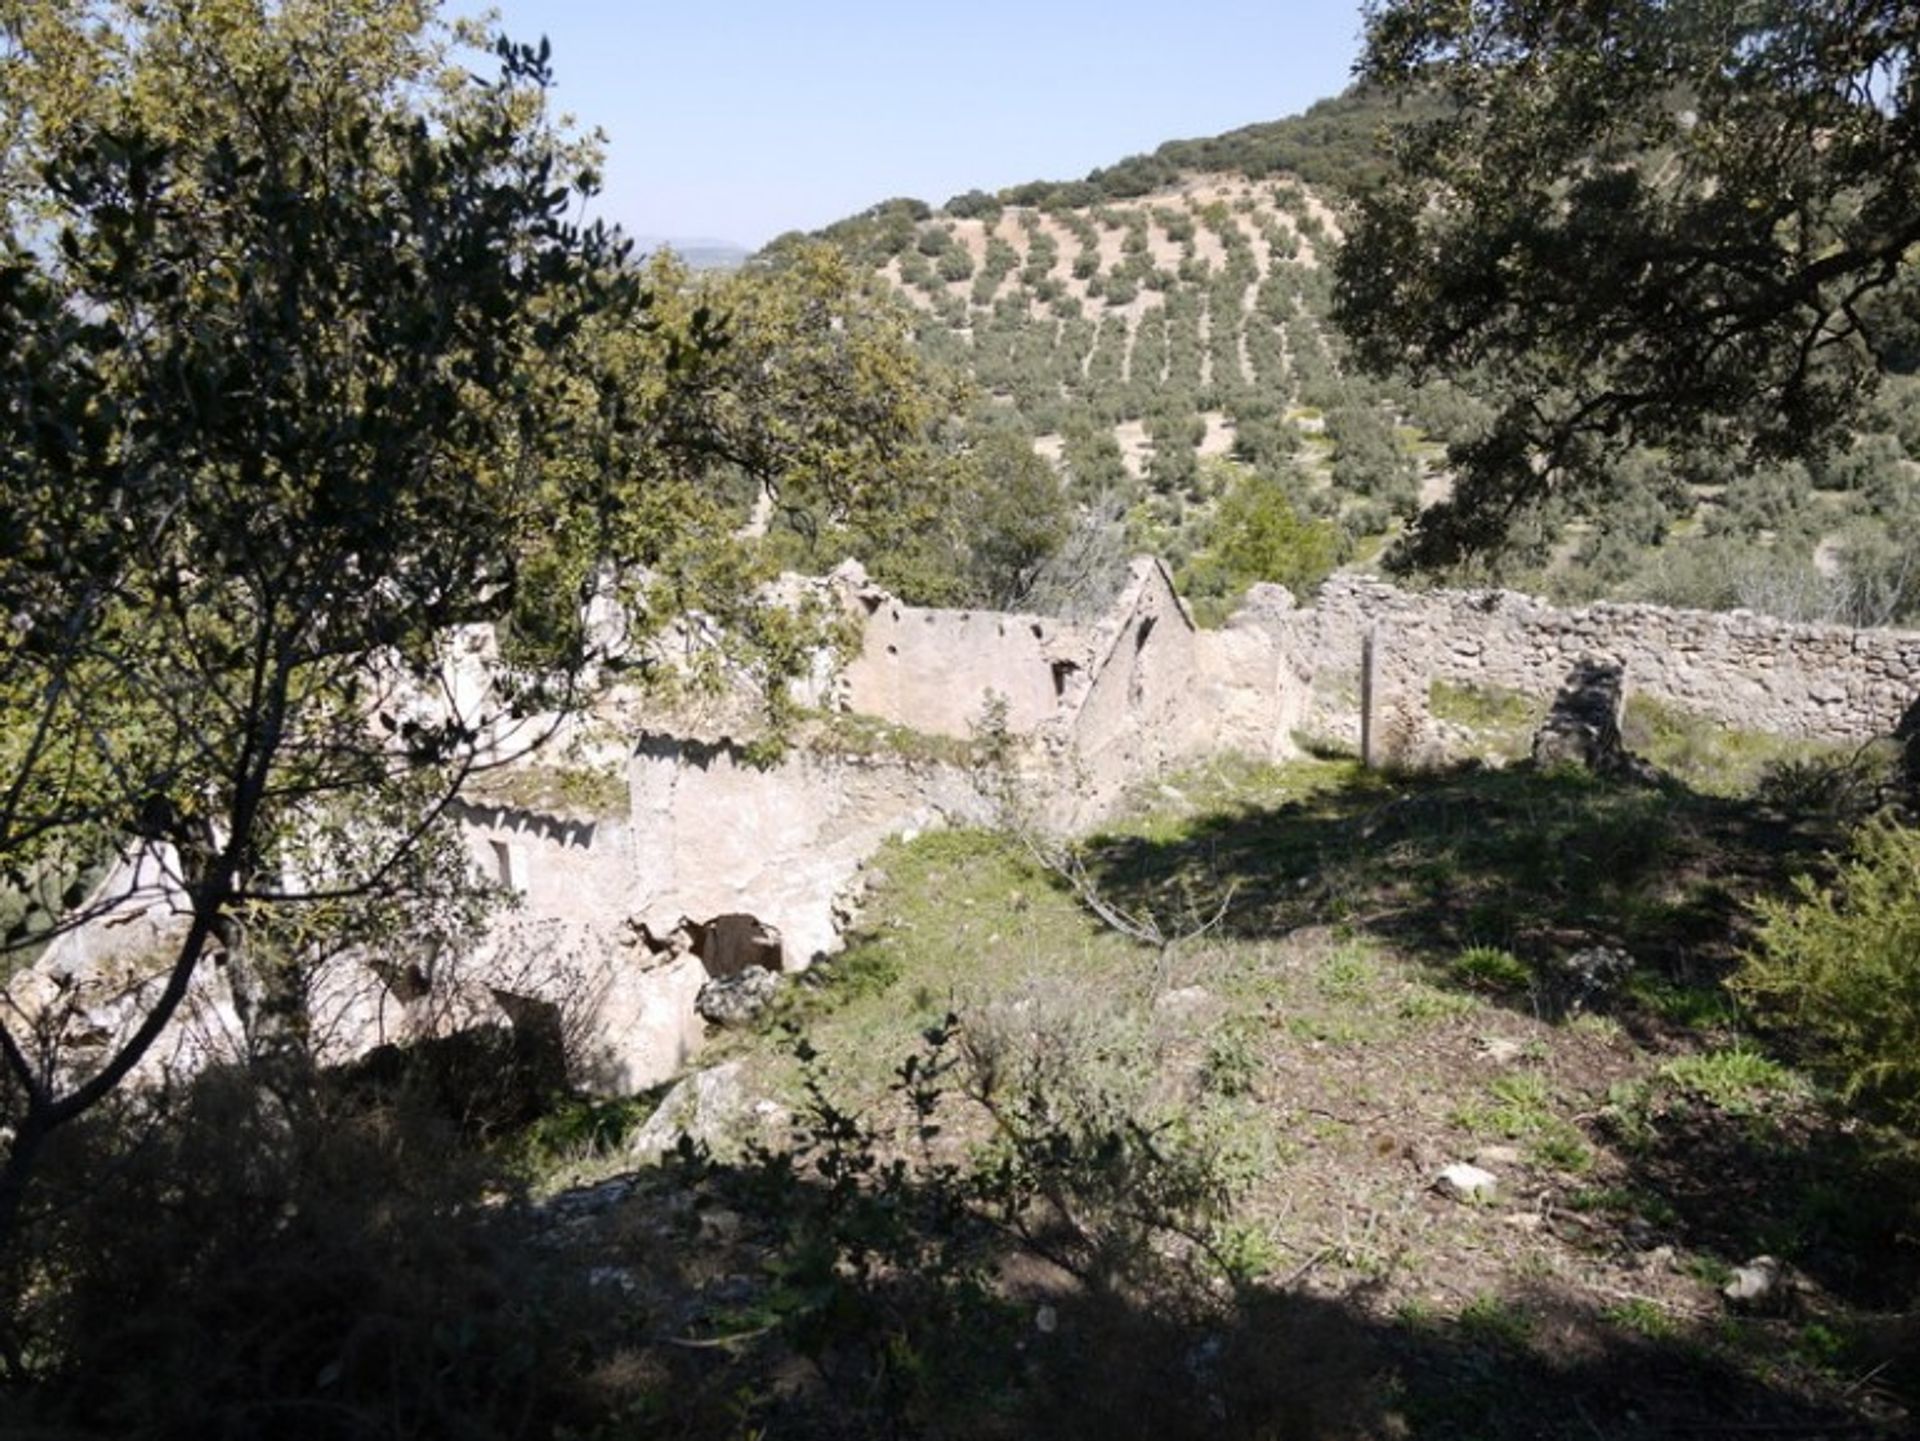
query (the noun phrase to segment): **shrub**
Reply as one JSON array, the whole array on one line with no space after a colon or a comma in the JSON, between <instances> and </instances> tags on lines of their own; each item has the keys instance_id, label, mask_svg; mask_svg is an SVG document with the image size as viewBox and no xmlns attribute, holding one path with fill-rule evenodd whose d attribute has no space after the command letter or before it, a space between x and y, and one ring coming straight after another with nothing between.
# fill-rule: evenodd
<instances>
[{"instance_id":1,"label":"shrub","mask_svg":"<svg viewBox=\"0 0 1920 1441\"><path fill-rule=\"evenodd\" d=\"M1449 968L1456 979L1475 988L1499 992L1523 991L1532 983L1532 972L1525 963L1504 949L1486 946L1475 946L1462 951Z\"/></svg>"},{"instance_id":2,"label":"shrub","mask_svg":"<svg viewBox=\"0 0 1920 1441\"><path fill-rule=\"evenodd\" d=\"M561 1319L585 1315L576 1284L516 1244L511 1178L410 1093L389 1100L315 1090L288 1106L240 1074L210 1072L156 1117L131 1104L88 1124L48 1174L49 1195L85 1186L89 1204L51 1206L33 1230L20 1295L34 1298L12 1317L40 1362L44 1400L90 1434L233 1437L276 1433L317 1439L428 1435L486 1438L522 1435L526 1416L554 1410L564 1371ZM91 1147L122 1159L114 1168L82 1169Z\"/></svg>"},{"instance_id":3,"label":"shrub","mask_svg":"<svg viewBox=\"0 0 1920 1441\"><path fill-rule=\"evenodd\" d=\"M1813 1049L1811 1060L1850 1097L1876 1100L1909 1127L1920 1118L1920 934L1920 831L1878 818L1858 831L1853 852L1829 887L1807 876L1797 877L1792 897L1757 902L1760 927L1755 946L1734 981L1734 988L1760 1015L1794 1029Z\"/></svg>"},{"instance_id":4,"label":"shrub","mask_svg":"<svg viewBox=\"0 0 1920 1441\"><path fill-rule=\"evenodd\" d=\"M1751 1110L1758 1098L1790 1089L1793 1083L1791 1075L1774 1061L1744 1046L1738 1044L1732 1048L1678 1058L1661 1067L1660 1076L1685 1093L1725 1111L1738 1114Z\"/></svg>"}]
</instances>

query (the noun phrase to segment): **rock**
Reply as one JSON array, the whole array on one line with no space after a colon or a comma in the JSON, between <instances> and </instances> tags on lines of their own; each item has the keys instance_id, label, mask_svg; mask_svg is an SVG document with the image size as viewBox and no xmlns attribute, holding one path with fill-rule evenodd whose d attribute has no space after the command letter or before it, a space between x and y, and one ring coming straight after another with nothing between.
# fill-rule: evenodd
<instances>
[{"instance_id":1,"label":"rock","mask_svg":"<svg viewBox=\"0 0 1920 1441\"><path fill-rule=\"evenodd\" d=\"M697 997L707 978L702 962L689 953L645 967L636 964L614 968L592 1005L592 1032L579 1043L572 1066L582 1087L601 1095L629 1095L664 1082L683 1070L701 1044L703 1028L696 1010Z\"/></svg>"},{"instance_id":2,"label":"rock","mask_svg":"<svg viewBox=\"0 0 1920 1441\"><path fill-rule=\"evenodd\" d=\"M1034 1321L1035 1329L1044 1335L1053 1335L1058 1330L1058 1313L1056 1308L1049 1304L1043 1304L1037 1308Z\"/></svg>"},{"instance_id":3,"label":"rock","mask_svg":"<svg viewBox=\"0 0 1920 1441\"><path fill-rule=\"evenodd\" d=\"M1443 1194L1460 1201L1480 1201L1491 1200L1497 1191L1498 1182L1495 1176L1477 1166L1465 1163L1454 1163L1441 1171L1433 1184Z\"/></svg>"},{"instance_id":4,"label":"rock","mask_svg":"<svg viewBox=\"0 0 1920 1441\"><path fill-rule=\"evenodd\" d=\"M727 977L709 980L699 989L695 1005L700 1016L717 1026L732 1027L747 1024L759 1016L771 1002L779 987L779 977L769 970L754 966Z\"/></svg>"},{"instance_id":5,"label":"rock","mask_svg":"<svg viewBox=\"0 0 1920 1441\"><path fill-rule=\"evenodd\" d=\"M1570 1016L1605 1002L1621 989L1636 967L1633 956L1616 948L1600 946L1585 948L1550 962L1542 969L1541 978L1548 1007L1559 1015Z\"/></svg>"},{"instance_id":6,"label":"rock","mask_svg":"<svg viewBox=\"0 0 1920 1441\"><path fill-rule=\"evenodd\" d=\"M605 1214L627 1201L637 1186L632 1177L616 1177L559 1193L535 1209L544 1220L563 1225L572 1224Z\"/></svg>"},{"instance_id":7,"label":"rock","mask_svg":"<svg viewBox=\"0 0 1920 1441\"><path fill-rule=\"evenodd\" d=\"M1187 1016L1203 1008L1212 998L1211 992L1201 986L1188 986L1168 990L1155 999L1154 1006L1157 1011L1176 1016Z\"/></svg>"},{"instance_id":8,"label":"rock","mask_svg":"<svg viewBox=\"0 0 1920 1441\"><path fill-rule=\"evenodd\" d=\"M1762 1255L1735 1269L1732 1277L1722 1289L1722 1295L1734 1309L1753 1312L1776 1312L1784 1309L1791 1295L1787 1282L1786 1269L1778 1259L1768 1255Z\"/></svg>"},{"instance_id":9,"label":"rock","mask_svg":"<svg viewBox=\"0 0 1920 1441\"><path fill-rule=\"evenodd\" d=\"M631 1295L640 1289L640 1280L630 1268L612 1266L591 1267L587 1273L587 1284L594 1289L610 1289Z\"/></svg>"},{"instance_id":10,"label":"rock","mask_svg":"<svg viewBox=\"0 0 1920 1441\"><path fill-rule=\"evenodd\" d=\"M1487 1038L1483 1043L1481 1054L1497 1065L1512 1065L1523 1059L1524 1049L1521 1043L1507 1038Z\"/></svg>"},{"instance_id":11,"label":"rock","mask_svg":"<svg viewBox=\"0 0 1920 1441\"><path fill-rule=\"evenodd\" d=\"M629 1151L639 1158L657 1158L675 1149L683 1136L711 1150L725 1143L746 1118L748 1107L741 1078L742 1064L736 1061L692 1073L677 1083L632 1138Z\"/></svg>"}]
</instances>

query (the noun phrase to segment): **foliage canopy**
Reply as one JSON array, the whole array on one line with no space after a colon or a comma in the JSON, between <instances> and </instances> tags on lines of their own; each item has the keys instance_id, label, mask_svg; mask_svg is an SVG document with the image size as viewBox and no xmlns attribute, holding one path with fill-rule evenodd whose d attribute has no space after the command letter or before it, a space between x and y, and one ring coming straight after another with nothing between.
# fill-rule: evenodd
<instances>
[{"instance_id":1,"label":"foliage canopy","mask_svg":"<svg viewBox=\"0 0 1920 1441\"><path fill-rule=\"evenodd\" d=\"M730 657L777 684L810 660L802 625L761 603L768 558L739 533L748 508L738 476L844 521L881 506L933 411L864 336L861 289L806 257L783 279L744 296L737 329L671 264L636 271L624 238L579 214L597 184L594 147L548 119L548 48L496 43L494 80L456 64L459 41L419 0L67 0L51 5L0 2L0 208L0 725L0 891L45 894L44 913L83 921L81 878L107 859L147 854L171 870L192 915L151 1007L92 1064L76 1068L59 1010L0 1018L0 1101L11 1136L0 1188L3 1235L45 1138L101 1101L139 1064L208 958L222 956L255 1054L300 1050L305 956L284 953L465 916L474 881L447 840L449 808L468 776L536 745L607 663L652 666L669 634L736 637ZM503 663L478 695L453 672L485 627L498 636ZM27 954L47 937L17 913L0 939L0 962Z\"/></svg>"},{"instance_id":2,"label":"foliage canopy","mask_svg":"<svg viewBox=\"0 0 1920 1441\"><path fill-rule=\"evenodd\" d=\"M1760 458L1820 454L1845 432L1885 371L1909 366L1916 332L1908 250L1920 237L1920 147L1912 96L1919 15L1904 5L1807 5L1788 0L1613 0L1577 6L1388 0L1370 6L1361 78L1444 111L1399 133L1392 176L1361 202L1338 262L1338 316L1364 366L1426 377L1481 372L1502 404L1486 435L1454 449L1457 494L1421 517L1409 553L1415 561L1447 561L1497 546L1519 514L1554 492L1578 497L1604 483L1605 459L1633 444L1738 448Z\"/></svg>"}]
</instances>

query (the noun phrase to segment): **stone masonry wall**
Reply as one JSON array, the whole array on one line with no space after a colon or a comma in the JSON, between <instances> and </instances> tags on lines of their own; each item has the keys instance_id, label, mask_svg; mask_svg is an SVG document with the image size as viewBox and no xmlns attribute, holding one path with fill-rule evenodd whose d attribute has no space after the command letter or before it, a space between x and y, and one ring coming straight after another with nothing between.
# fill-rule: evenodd
<instances>
[{"instance_id":1,"label":"stone masonry wall","mask_svg":"<svg viewBox=\"0 0 1920 1441\"><path fill-rule=\"evenodd\" d=\"M1017 734L1031 733L1056 715L1074 678L1085 667L1090 638L1083 629L1053 618L982 611L939 610L909 606L881 592L868 590L855 597L855 613L863 617L863 650L847 667L842 694L848 709L928 734L967 738L982 718L990 693L1006 699L1008 727Z\"/></svg>"},{"instance_id":2,"label":"stone masonry wall","mask_svg":"<svg viewBox=\"0 0 1920 1441\"><path fill-rule=\"evenodd\" d=\"M794 752L770 768L751 765L733 744L659 735L642 738L631 759L632 826L636 838L625 900L629 912L662 930L684 914L699 920L726 913L749 913L781 930L789 968L802 968L839 945L833 905L864 861L889 837L954 822L980 822L988 819L989 804L963 770L890 756L860 757Z\"/></svg>"},{"instance_id":3,"label":"stone masonry wall","mask_svg":"<svg viewBox=\"0 0 1920 1441\"><path fill-rule=\"evenodd\" d=\"M1714 613L1610 602L1564 610L1513 591L1406 591L1369 577L1335 576L1324 585L1314 605L1288 618L1283 642L1321 675L1354 668L1366 630L1379 624L1393 664L1438 680L1550 695L1583 655L1622 663L1630 689L1747 729L1807 738L1864 739L1888 734L1920 691L1920 633L1789 623L1746 612Z\"/></svg>"}]
</instances>

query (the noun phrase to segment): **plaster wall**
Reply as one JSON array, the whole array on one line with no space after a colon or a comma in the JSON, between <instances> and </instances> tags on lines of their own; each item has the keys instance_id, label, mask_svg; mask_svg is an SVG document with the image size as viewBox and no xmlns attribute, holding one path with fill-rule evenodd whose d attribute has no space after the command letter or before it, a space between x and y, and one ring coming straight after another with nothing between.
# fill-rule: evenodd
<instances>
[{"instance_id":1,"label":"plaster wall","mask_svg":"<svg viewBox=\"0 0 1920 1441\"><path fill-rule=\"evenodd\" d=\"M846 708L926 733L966 739L981 719L990 694L1006 697L1008 726L1017 734L1031 733L1054 718L1065 704L1087 662L1090 636L1084 629L1052 618L978 611L936 610L905 605L879 591L866 590L854 597L855 616L864 616L862 652L848 666L841 695Z\"/></svg>"},{"instance_id":2,"label":"plaster wall","mask_svg":"<svg viewBox=\"0 0 1920 1441\"><path fill-rule=\"evenodd\" d=\"M631 762L633 865L627 911L661 930L684 915L700 919L734 912L748 912L782 931L788 968L801 968L838 947L834 907L864 860L887 838L940 825L986 820L989 808L968 774L956 768L892 757L851 757L796 751L769 768L751 765L734 744L655 735L641 738Z\"/></svg>"}]
</instances>

